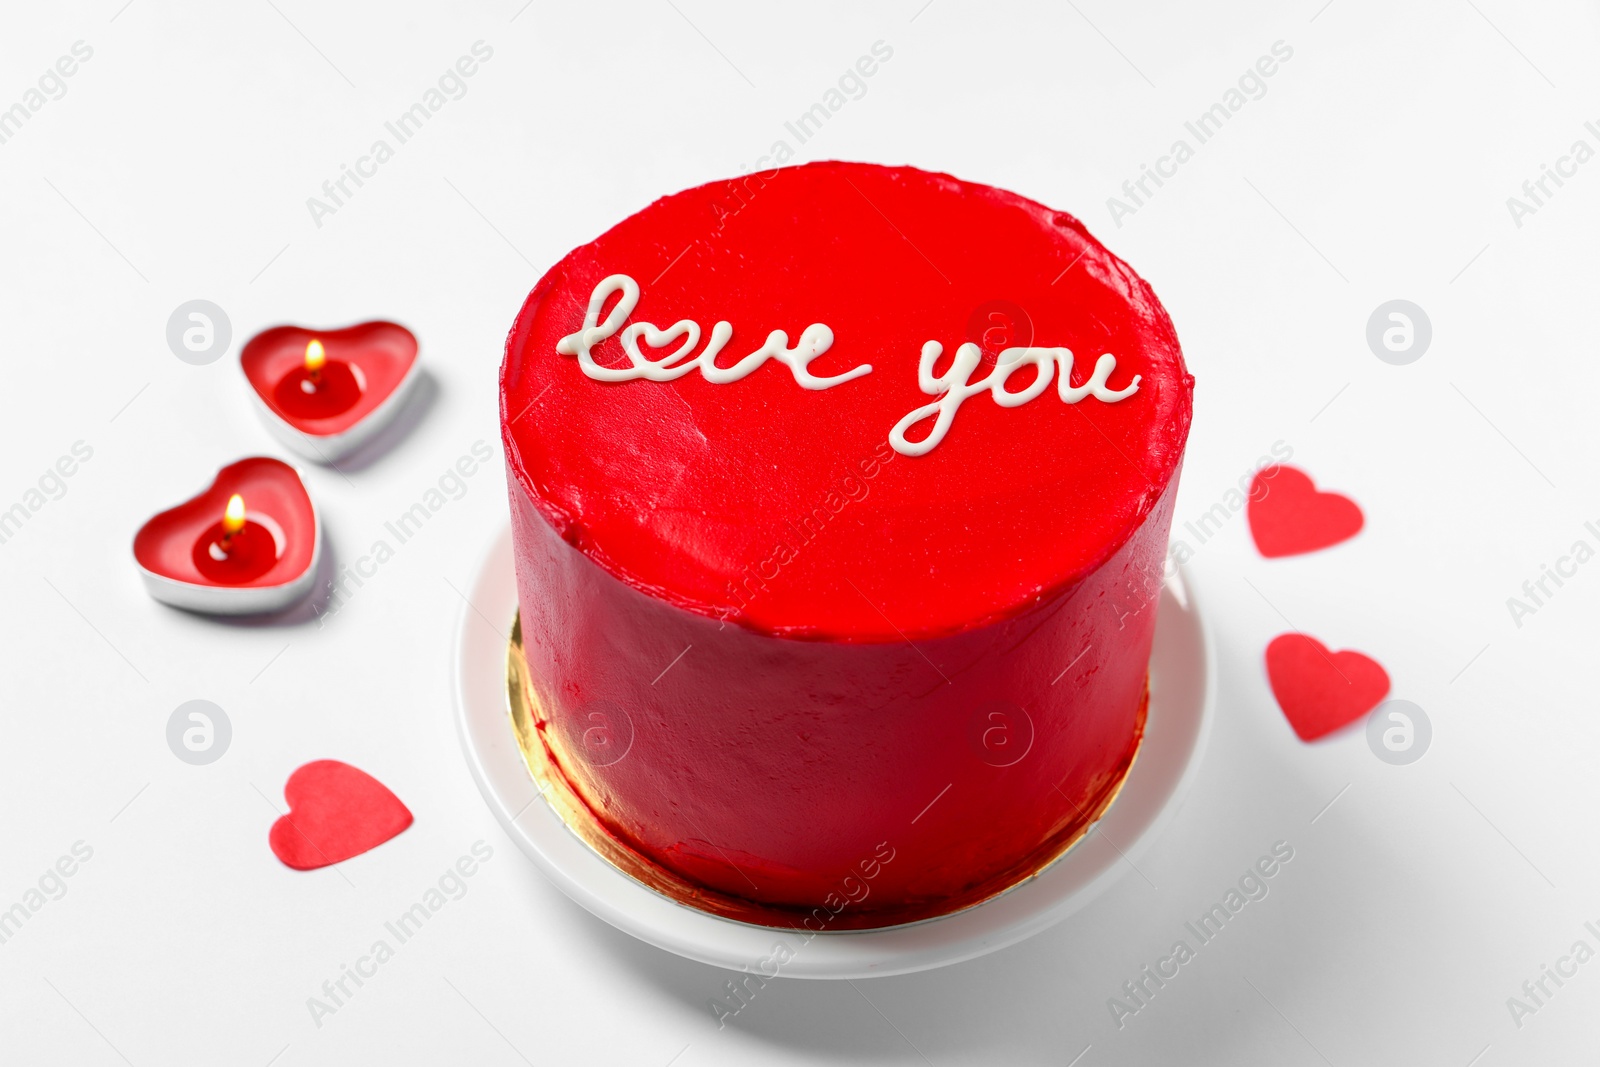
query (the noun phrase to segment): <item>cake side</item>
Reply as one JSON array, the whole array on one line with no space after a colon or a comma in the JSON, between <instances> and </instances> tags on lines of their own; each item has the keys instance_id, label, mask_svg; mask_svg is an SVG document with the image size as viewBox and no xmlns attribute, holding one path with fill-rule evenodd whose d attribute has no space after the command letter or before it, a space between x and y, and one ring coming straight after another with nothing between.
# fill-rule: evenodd
<instances>
[{"instance_id":1,"label":"cake side","mask_svg":"<svg viewBox=\"0 0 1600 1067\"><path fill-rule=\"evenodd\" d=\"M981 900L1035 871L1080 835L1118 788L1136 753L1171 507L1170 490L1135 536L1079 586L1021 615L947 637L909 643L835 643L791 640L720 623L643 593L616 579L556 534L521 487L511 487L524 649L531 683L546 717L549 746L572 788L618 840L691 884L800 915L849 900L847 925L889 925L926 918ZM861 886L864 862L874 871L868 895L851 900L846 889Z\"/></svg>"}]
</instances>

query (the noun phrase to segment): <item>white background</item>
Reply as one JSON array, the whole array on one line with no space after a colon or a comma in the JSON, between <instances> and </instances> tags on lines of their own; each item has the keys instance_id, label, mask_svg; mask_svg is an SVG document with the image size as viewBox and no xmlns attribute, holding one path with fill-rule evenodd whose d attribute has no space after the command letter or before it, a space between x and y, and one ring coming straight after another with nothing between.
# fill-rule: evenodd
<instances>
[{"instance_id":1,"label":"white background","mask_svg":"<svg viewBox=\"0 0 1600 1067\"><path fill-rule=\"evenodd\" d=\"M0 550L0 908L9 907L79 839L94 855L0 952L0 1060L25 1064L628 1063L1126 1064L1545 1064L1593 1056L1600 962L1590 962L1518 1029L1505 1003L1598 920L1594 623L1600 563L1590 564L1517 628L1505 603L1597 520L1594 305L1600 161L1586 165L1518 228L1505 203L1599 118L1592 5L1471 0L1122 5L1096 0L1011 10L975 2L796 5L787 13L735 3L355 5L98 0L11 8L0 36L0 107L10 106L79 39L94 56L0 151L0 509L15 503L79 439L94 455ZM1199 387L1177 521L1197 520L1280 439L1318 483L1358 499L1369 520L1358 538L1317 555L1265 561L1235 516L1190 563L1219 647L1221 704L1199 785L1168 833L1110 893L1047 935L936 973L851 984L778 982L721 1031L708 1005L727 975L632 942L565 900L504 839L468 777L451 721L448 662L465 590L505 517L503 474L491 464L332 617L243 626L173 612L143 594L128 547L143 518L198 491L225 461L278 450L249 408L236 348L263 326L394 317L416 329L435 388L414 428L376 458L306 474L340 562L357 558L478 439L497 444L495 375L505 329L542 268L660 194L747 169L879 39L894 56L796 157L906 162L1000 185L1075 213L1154 284L1176 322ZM1265 685L1262 649L1289 621L1329 644L1372 654L1434 722L1433 748L1409 768L1380 763L1357 728L1309 745L1295 740ZM322 757L346 759L388 783L417 815L403 836L338 868L298 874L277 863L265 841L291 770ZM1297 856L1221 936L1119 1031L1105 1004L1278 839ZM469 887L319 1029L306 1004L480 838L496 850ZM480 38L494 58L338 212L315 225L305 204ZM1117 227L1105 203L1281 39L1294 57L1157 195ZM181 764L164 741L168 714L194 697L220 703L235 725L231 751L207 768ZM1380 363L1363 339L1371 310L1396 296L1420 303L1434 323L1432 348L1410 367ZM232 319L234 347L212 366L182 364L164 340L168 314L191 298L215 300Z\"/></svg>"}]
</instances>

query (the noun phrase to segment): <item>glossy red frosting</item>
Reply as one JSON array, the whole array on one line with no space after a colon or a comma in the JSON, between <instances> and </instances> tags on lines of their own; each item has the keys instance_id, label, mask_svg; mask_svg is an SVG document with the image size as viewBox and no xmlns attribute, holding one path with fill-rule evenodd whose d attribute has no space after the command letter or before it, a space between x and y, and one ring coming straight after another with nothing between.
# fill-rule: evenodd
<instances>
[{"instance_id":1,"label":"glossy red frosting","mask_svg":"<svg viewBox=\"0 0 1600 1067\"><path fill-rule=\"evenodd\" d=\"M1172 495L1190 421L1192 389L1170 321L1149 287L1069 216L1000 190L908 168L825 162L711 184L662 199L561 260L533 289L509 337L501 384L524 639L535 684L567 752L564 773L618 837L678 873L723 892L794 909L825 908L886 842L894 854L847 907L892 921L982 898L1073 837L1122 779L1136 744ZM791 345L811 323L827 324L835 340L809 369L826 377L871 363L872 373L823 390L802 389L788 367L773 360L741 380L715 385L696 371L672 381L597 382L556 344L581 327L593 287L615 273L635 278L643 294L628 322L732 324L724 367L783 329ZM923 456L901 455L888 445L889 430L908 412L935 399L918 388L918 354L930 339L944 345L941 372L966 340L985 349L979 379L1005 346L1069 347L1076 356L1071 384L1082 385L1102 352L1116 356L1113 389L1140 375L1139 391L1120 401L1062 402L1054 384L1028 403L1004 408L984 392L962 403L943 441ZM594 346L596 362L618 368L628 361L615 336ZM617 744L590 746L599 722Z\"/></svg>"}]
</instances>

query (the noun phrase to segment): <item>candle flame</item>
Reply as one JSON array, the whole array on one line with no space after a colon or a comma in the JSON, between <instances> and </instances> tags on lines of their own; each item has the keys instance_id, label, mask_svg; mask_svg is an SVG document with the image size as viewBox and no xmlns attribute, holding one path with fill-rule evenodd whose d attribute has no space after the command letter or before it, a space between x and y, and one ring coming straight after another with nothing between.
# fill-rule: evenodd
<instances>
[{"instance_id":1,"label":"candle flame","mask_svg":"<svg viewBox=\"0 0 1600 1067\"><path fill-rule=\"evenodd\" d=\"M244 526L246 522L245 504L242 495L236 493L231 496L226 506L223 522L223 528L226 535L231 536L238 533Z\"/></svg>"},{"instance_id":2,"label":"candle flame","mask_svg":"<svg viewBox=\"0 0 1600 1067\"><path fill-rule=\"evenodd\" d=\"M314 338L308 342L305 350L304 365L307 372L315 374L321 371L326 363L326 356L324 346L320 341Z\"/></svg>"}]
</instances>

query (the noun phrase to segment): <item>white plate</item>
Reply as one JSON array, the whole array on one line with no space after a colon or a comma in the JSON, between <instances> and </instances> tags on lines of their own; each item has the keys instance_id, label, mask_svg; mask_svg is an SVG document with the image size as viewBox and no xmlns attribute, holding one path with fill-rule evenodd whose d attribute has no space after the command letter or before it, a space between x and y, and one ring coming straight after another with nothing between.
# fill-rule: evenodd
<instances>
[{"instance_id":1,"label":"white plate","mask_svg":"<svg viewBox=\"0 0 1600 1067\"><path fill-rule=\"evenodd\" d=\"M837 979L903 974L963 961L1016 943L1068 917L1125 874L1171 819L1195 775L1210 723L1215 673L1210 644L1200 614L1179 573L1162 591L1151 666L1151 693L1144 741L1131 773L1112 807L1085 837L1041 874L977 906L926 922L880 930L827 932L815 935L748 925L704 913L672 901L615 869L572 833L539 794L520 753L509 720L505 676L508 627L517 607L510 528L491 548L461 614L456 662L458 725L469 766L489 806L514 841L570 897L613 926L662 949L715 966L799 978ZM775 965L774 947L786 942L793 957Z\"/></svg>"}]
</instances>

